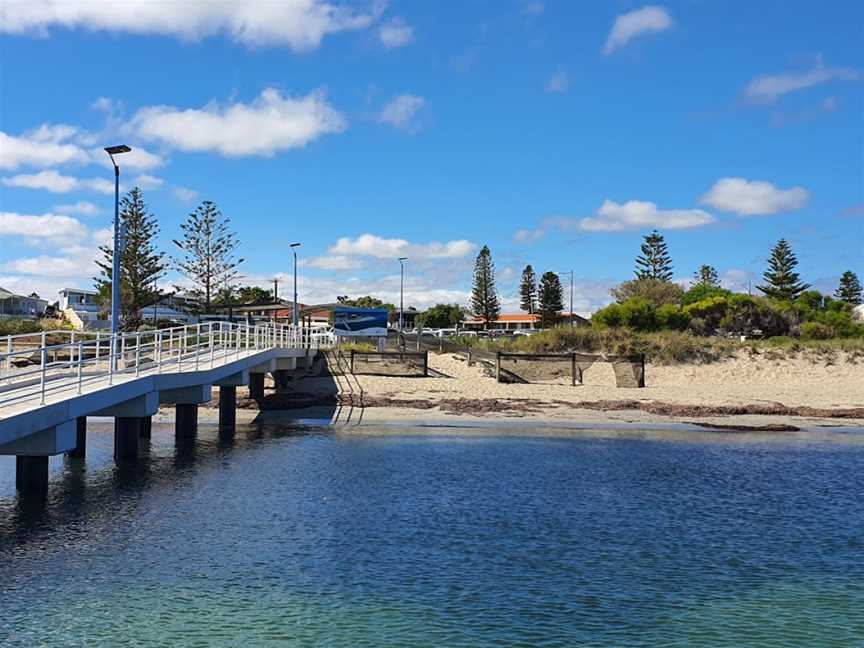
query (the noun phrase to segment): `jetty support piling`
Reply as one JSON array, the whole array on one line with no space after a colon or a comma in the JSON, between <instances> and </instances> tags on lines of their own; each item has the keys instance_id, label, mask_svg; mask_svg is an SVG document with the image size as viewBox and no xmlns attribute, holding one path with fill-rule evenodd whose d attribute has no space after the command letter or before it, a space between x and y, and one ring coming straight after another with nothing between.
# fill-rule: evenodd
<instances>
[{"instance_id":1,"label":"jetty support piling","mask_svg":"<svg viewBox=\"0 0 864 648\"><path fill-rule=\"evenodd\" d=\"M264 384L265 374L261 373L250 373L249 378L249 397L252 399L263 399L264 395Z\"/></svg>"},{"instance_id":2,"label":"jetty support piling","mask_svg":"<svg viewBox=\"0 0 864 648\"><path fill-rule=\"evenodd\" d=\"M116 417L114 425L114 458L117 463L132 463L138 460L139 438L141 423L144 417Z\"/></svg>"},{"instance_id":3,"label":"jetty support piling","mask_svg":"<svg viewBox=\"0 0 864 648\"><path fill-rule=\"evenodd\" d=\"M87 420L87 416L81 416L76 418L76 446L68 452L67 455L72 458L85 458L86 454L86 442Z\"/></svg>"},{"instance_id":4,"label":"jetty support piling","mask_svg":"<svg viewBox=\"0 0 864 648\"><path fill-rule=\"evenodd\" d=\"M197 433L198 411L198 403L177 403L175 411L175 436L177 440L186 439L194 439Z\"/></svg>"},{"instance_id":5,"label":"jetty support piling","mask_svg":"<svg viewBox=\"0 0 864 648\"><path fill-rule=\"evenodd\" d=\"M48 484L48 456L19 456L16 456L16 489L23 494L43 494L47 492Z\"/></svg>"},{"instance_id":6,"label":"jetty support piling","mask_svg":"<svg viewBox=\"0 0 864 648\"><path fill-rule=\"evenodd\" d=\"M220 427L234 427L236 422L236 386L220 386L219 395L219 423Z\"/></svg>"}]
</instances>

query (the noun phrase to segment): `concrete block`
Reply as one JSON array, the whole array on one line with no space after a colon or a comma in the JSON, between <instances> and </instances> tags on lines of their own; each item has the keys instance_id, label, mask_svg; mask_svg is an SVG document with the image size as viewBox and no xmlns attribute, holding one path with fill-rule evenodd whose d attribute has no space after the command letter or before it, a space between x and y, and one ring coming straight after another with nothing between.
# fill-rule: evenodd
<instances>
[{"instance_id":1,"label":"concrete block","mask_svg":"<svg viewBox=\"0 0 864 648\"><path fill-rule=\"evenodd\" d=\"M12 455L45 456L54 455L66 452L76 447L77 439L77 420L70 420L58 425L38 431L25 437L21 437L9 443L0 446L0 455Z\"/></svg>"}]
</instances>

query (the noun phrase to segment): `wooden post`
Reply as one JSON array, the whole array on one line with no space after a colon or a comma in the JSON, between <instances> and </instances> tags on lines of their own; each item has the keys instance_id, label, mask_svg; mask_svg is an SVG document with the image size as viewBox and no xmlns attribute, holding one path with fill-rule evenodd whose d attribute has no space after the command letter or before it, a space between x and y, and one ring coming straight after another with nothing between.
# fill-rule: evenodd
<instances>
[{"instance_id":1,"label":"wooden post","mask_svg":"<svg viewBox=\"0 0 864 648\"><path fill-rule=\"evenodd\" d=\"M572 379L571 382L571 386L576 386L576 356L575 352L571 354L571 375Z\"/></svg>"},{"instance_id":2,"label":"wooden post","mask_svg":"<svg viewBox=\"0 0 864 648\"><path fill-rule=\"evenodd\" d=\"M501 352L497 350L496 355L496 363L495 367L496 377L496 382L500 382L500 366Z\"/></svg>"},{"instance_id":3,"label":"wooden post","mask_svg":"<svg viewBox=\"0 0 864 648\"><path fill-rule=\"evenodd\" d=\"M354 374L354 362L355 350L351 348L350 357L350 373Z\"/></svg>"},{"instance_id":4,"label":"wooden post","mask_svg":"<svg viewBox=\"0 0 864 648\"><path fill-rule=\"evenodd\" d=\"M424 358L423 373L424 377L428 377L428 351L424 351Z\"/></svg>"},{"instance_id":5,"label":"wooden post","mask_svg":"<svg viewBox=\"0 0 864 648\"><path fill-rule=\"evenodd\" d=\"M643 352L641 355L641 374L639 382L637 387L644 388L645 386L645 372L646 360L646 356Z\"/></svg>"}]
</instances>

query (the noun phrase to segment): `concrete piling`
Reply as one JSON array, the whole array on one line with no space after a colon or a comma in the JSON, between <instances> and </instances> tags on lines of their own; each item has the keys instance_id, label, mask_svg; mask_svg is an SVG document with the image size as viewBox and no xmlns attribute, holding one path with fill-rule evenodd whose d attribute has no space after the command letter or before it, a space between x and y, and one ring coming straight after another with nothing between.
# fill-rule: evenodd
<instances>
[{"instance_id":1,"label":"concrete piling","mask_svg":"<svg viewBox=\"0 0 864 648\"><path fill-rule=\"evenodd\" d=\"M236 422L236 386L226 386L224 385L219 387L219 423L220 427L234 427Z\"/></svg>"},{"instance_id":2,"label":"concrete piling","mask_svg":"<svg viewBox=\"0 0 864 648\"><path fill-rule=\"evenodd\" d=\"M175 437L178 439L190 439L195 437L197 433L198 411L198 403L186 404L177 403L175 413Z\"/></svg>"},{"instance_id":3,"label":"concrete piling","mask_svg":"<svg viewBox=\"0 0 864 648\"><path fill-rule=\"evenodd\" d=\"M143 417L115 417L114 434L114 458L117 463L130 463L136 461L138 457L139 439L141 424Z\"/></svg>"},{"instance_id":4,"label":"concrete piling","mask_svg":"<svg viewBox=\"0 0 864 648\"><path fill-rule=\"evenodd\" d=\"M48 484L48 456L16 456L16 488L23 494L43 494L47 492Z\"/></svg>"}]
</instances>

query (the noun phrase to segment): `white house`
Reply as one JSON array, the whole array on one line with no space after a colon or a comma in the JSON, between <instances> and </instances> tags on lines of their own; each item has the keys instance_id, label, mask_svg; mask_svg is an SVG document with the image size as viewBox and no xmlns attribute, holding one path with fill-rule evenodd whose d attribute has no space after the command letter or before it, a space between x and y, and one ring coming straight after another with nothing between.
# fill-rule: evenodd
<instances>
[{"instance_id":1,"label":"white house","mask_svg":"<svg viewBox=\"0 0 864 648\"><path fill-rule=\"evenodd\" d=\"M84 327L89 323L96 322L99 318L99 307L96 301L98 292L91 290L72 288L65 288L60 291L60 308L73 325L79 324Z\"/></svg>"}]
</instances>

